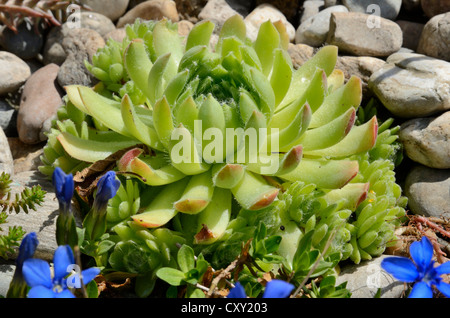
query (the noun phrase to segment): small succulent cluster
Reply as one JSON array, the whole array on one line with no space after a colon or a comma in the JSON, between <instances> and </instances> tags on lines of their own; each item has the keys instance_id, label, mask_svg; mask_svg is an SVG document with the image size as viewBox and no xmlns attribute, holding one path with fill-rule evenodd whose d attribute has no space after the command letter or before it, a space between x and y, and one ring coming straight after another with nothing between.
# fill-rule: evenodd
<instances>
[{"instance_id":1,"label":"small succulent cluster","mask_svg":"<svg viewBox=\"0 0 450 318\"><path fill-rule=\"evenodd\" d=\"M70 14L67 10L68 6L75 4L80 7L85 7L80 4L78 0L69 0L65 1L57 0L0 0L0 21L9 28L14 31L17 31L17 26L22 22L24 18L28 18L32 19L36 22L40 20L44 20L48 23L59 26L66 18Z\"/></svg>"},{"instance_id":2,"label":"small succulent cluster","mask_svg":"<svg viewBox=\"0 0 450 318\"><path fill-rule=\"evenodd\" d=\"M356 263L380 255L394 238L394 230L405 214L406 201L395 181L394 167L399 150L396 133L398 128L390 128L391 120L379 125L377 116L356 118L362 97L360 78L352 77L345 83L343 72L335 70L337 47L325 46L300 68L294 69L287 51L289 40L282 23L265 22L261 25L257 39L253 42L246 37L246 27L241 17L235 15L223 25L215 45L210 44L215 25L209 21L198 22L185 39L178 35L177 24L169 21L138 21L126 27L126 38L121 42L110 40L86 66L100 81L95 87L67 86L65 101L49 134L40 169L49 176L57 166L75 175L100 163L114 168L122 183L107 209L107 234L103 238L101 266L154 279L159 267L176 267L177 246L190 245L197 254L208 258L214 267L221 268L238 256L244 242L253 239L261 224L265 225L265 236L281 238L276 250L269 249L278 257L261 257L269 262L282 264L281 272L296 280L330 274L340 261L350 259ZM137 284L144 290L150 286ZM263 245L261 255L268 251Z\"/></svg>"}]
</instances>

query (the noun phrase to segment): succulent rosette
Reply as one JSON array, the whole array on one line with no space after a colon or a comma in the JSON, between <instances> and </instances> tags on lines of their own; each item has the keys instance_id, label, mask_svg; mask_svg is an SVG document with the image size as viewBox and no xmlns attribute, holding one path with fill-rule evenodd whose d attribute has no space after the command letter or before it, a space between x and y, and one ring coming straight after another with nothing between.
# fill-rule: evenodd
<instances>
[{"instance_id":1,"label":"succulent rosette","mask_svg":"<svg viewBox=\"0 0 450 318\"><path fill-rule=\"evenodd\" d=\"M210 20L197 23L186 37L179 37L176 24L166 21L139 21L126 27L127 36L121 43L110 40L86 66L101 81L94 87L66 86L66 105L61 108L44 150L42 172L49 174L57 166L74 173L119 151L125 151L116 163L116 172L128 178L108 205L108 225L123 238L134 236L131 232L162 230L173 231L188 244L199 246L219 244L250 225L249 218L273 215L272 231L283 238L278 252L292 265L300 242L308 231L314 230L313 245L321 251L332 234L339 238L329 251L339 253L340 259L350 257L356 262L381 253L393 236L394 221L405 213L400 189L395 183L391 158L396 138L395 131L383 126L383 138L377 141L379 127L376 115L357 125L357 111L362 99L361 79L353 76L346 82L342 71L335 70L338 51L336 46L325 46L296 70L287 51L289 40L283 24L267 21L261 25L257 38L252 42L246 36L245 24L241 16L234 16L225 22L214 45L211 40L215 26ZM384 168L381 176L377 171Z\"/></svg>"}]
</instances>

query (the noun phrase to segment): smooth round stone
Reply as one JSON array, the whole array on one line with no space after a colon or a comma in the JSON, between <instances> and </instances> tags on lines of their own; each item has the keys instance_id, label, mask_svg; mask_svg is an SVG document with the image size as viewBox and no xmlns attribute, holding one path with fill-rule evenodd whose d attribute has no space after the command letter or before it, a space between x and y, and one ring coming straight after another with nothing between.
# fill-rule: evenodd
<instances>
[{"instance_id":1,"label":"smooth round stone","mask_svg":"<svg viewBox=\"0 0 450 318\"><path fill-rule=\"evenodd\" d=\"M93 30L103 36L112 31L116 29L115 25L109 18L104 15L100 13L94 12L82 12L80 21L81 23L81 28L85 28Z\"/></svg>"},{"instance_id":2,"label":"smooth round stone","mask_svg":"<svg viewBox=\"0 0 450 318\"><path fill-rule=\"evenodd\" d=\"M1 72L0 81L0 95L5 95L5 94L14 92L20 88L26 80L30 77L31 73L30 67L21 59L15 55L9 52L5 51L0 51L0 68Z\"/></svg>"},{"instance_id":3,"label":"smooth round stone","mask_svg":"<svg viewBox=\"0 0 450 318\"><path fill-rule=\"evenodd\" d=\"M174 22L179 21L179 17L175 2L171 0L151 0L140 3L136 6L123 15L118 21L116 26L119 28L123 27L127 24L132 24L138 18L145 20L160 20L166 18Z\"/></svg>"},{"instance_id":4,"label":"smooth round stone","mask_svg":"<svg viewBox=\"0 0 450 318\"><path fill-rule=\"evenodd\" d=\"M399 13L402 5L402 0L342 0L343 5L347 7L349 11L353 12L357 12L377 15L390 20L395 20Z\"/></svg>"},{"instance_id":5,"label":"smooth round stone","mask_svg":"<svg viewBox=\"0 0 450 318\"><path fill-rule=\"evenodd\" d=\"M430 19L425 25L422 31L419 42L417 48L417 52L423 54L443 60L450 61L450 11L448 13L437 15Z\"/></svg>"},{"instance_id":6,"label":"smooth round stone","mask_svg":"<svg viewBox=\"0 0 450 318\"><path fill-rule=\"evenodd\" d=\"M36 57L40 52L43 46L44 42L42 31L40 27L37 28L37 33L35 27L31 23L24 21L17 28L17 33L10 29L5 27L0 33L1 43L4 49L14 54L23 59L30 59Z\"/></svg>"},{"instance_id":7,"label":"smooth round stone","mask_svg":"<svg viewBox=\"0 0 450 318\"><path fill-rule=\"evenodd\" d=\"M113 21L114 21L121 17L126 11L128 7L130 0L81 0L81 4L83 4L89 7L95 12L101 13Z\"/></svg>"}]
</instances>

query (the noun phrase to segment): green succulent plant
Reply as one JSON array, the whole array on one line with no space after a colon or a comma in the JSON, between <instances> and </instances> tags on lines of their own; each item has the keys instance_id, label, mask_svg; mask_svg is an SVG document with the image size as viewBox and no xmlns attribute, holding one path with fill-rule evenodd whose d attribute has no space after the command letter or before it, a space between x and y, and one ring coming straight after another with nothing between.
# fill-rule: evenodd
<instances>
[{"instance_id":1,"label":"green succulent plant","mask_svg":"<svg viewBox=\"0 0 450 318\"><path fill-rule=\"evenodd\" d=\"M123 42L109 41L86 66L101 82L94 87L66 86L65 104L58 112L58 117L49 133L40 170L49 176L57 165L67 172L75 173L124 149L129 149L116 161L116 170L127 178L108 207L108 225L116 243L109 260L116 269L135 271L168 265L172 256L157 264L125 265L123 256L137 246L140 252L157 255L165 250L145 239L130 239L139 234L150 236L155 231L169 231L167 237L179 237L218 264L236 256L235 250L253 235L261 222L267 225L267 234L282 237L277 253L284 258L287 272L301 265L324 256L316 272L324 274L341 260L349 258L356 262L381 254L394 237L393 230L405 212L405 201L395 180L394 159L398 152L396 128L389 129L391 120L378 127L377 116L356 123L357 111L362 99L361 80L355 76L344 82L343 72L335 69L338 51L336 46L325 46L296 70L287 51L289 40L282 23L263 22L254 43L246 37L246 28L241 16L233 16L222 26L216 44L210 44L215 25L209 21L198 22L185 39L178 35L177 25L168 21L138 21L126 27L127 35ZM298 254L304 237L309 237L313 254Z\"/></svg>"}]
</instances>

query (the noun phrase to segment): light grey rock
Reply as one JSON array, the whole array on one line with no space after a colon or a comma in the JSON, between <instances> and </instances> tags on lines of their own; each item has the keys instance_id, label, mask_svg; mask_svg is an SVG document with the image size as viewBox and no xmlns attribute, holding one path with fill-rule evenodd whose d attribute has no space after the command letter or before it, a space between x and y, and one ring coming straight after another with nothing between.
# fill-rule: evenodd
<instances>
[{"instance_id":1,"label":"light grey rock","mask_svg":"<svg viewBox=\"0 0 450 318\"><path fill-rule=\"evenodd\" d=\"M418 118L409 120L404 123L400 126L399 138L403 145L407 156L414 161L432 168L443 169L450 169L450 111L448 111L437 117Z\"/></svg>"},{"instance_id":2,"label":"light grey rock","mask_svg":"<svg viewBox=\"0 0 450 318\"><path fill-rule=\"evenodd\" d=\"M300 24L296 31L295 38L295 43L301 43L316 47L321 46L326 41L329 30L331 13L334 12L348 12L348 9L344 6L338 5L327 8L312 16Z\"/></svg>"},{"instance_id":3,"label":"light grey rock","mask_svg":"<svg viewBox=\"0 0 450 318\"><path fill-rule=\"evenodd\" d=\"M404 291L404 283L395 279L388 273L382 269L381 264L383 259L391 256L382 255L369 261L364 261L359 264L348 265L342 268L341 267L341 272L336 281L336 286L347 281L347 289L352 293L351 298L374 298L378 291L378 289L381 289L380 298L401 298Z\"/></svg>"},{"instance_id":4,"label":"light grey rock","mask_svg":"<svg viewBox=\"0 0 450 318\"><path fill-rule=\"evenodd\" d=\"M130 1L128 0L81 0L81 4L83 4L87 6L95 12L101 13L113 21L115 21L123 15L126 11L128 7Z\"/></svg>"},{"instance_id":5,"label":"light grey rock","mask_svg":"<svg viewBox=\"0 0 450 318\"><path fill-rule=\"evenodd\" d=\"M256 40L257 35L261 24L269 20L273 22L281 21L284 25L290 41L293 41L295 37L295 29L282 12L274 6L270 4L265 3L258 6L249 14L245 17L244 21L246 25L247 29L247 36L252 40Z\"/></svg>"},{"instance_id":6,"label":"light grey rock","mask_svg":"<svg viewBox=\"0 0 450 318\"><path fill-rule=\"evenodd\" d=\"M92 63L92 58L99 48L103 47L105 45L105 41L99 33L91 29L79 28L81 29L75 29L70 32L70 36L65 37L63 43L63 47L67 55L67 57L61 66L57 78L58 82L62 87L76 84L88 86L95 84L97 80L95 78L85 67L85 59L91 63Z\"/></svg>"},{"instance_id":7,"label":"light grey rock","mask_svg":"<svg viewBox=\"0 0 450 318\"><path fill-rule=\"evenodd\" d=\"M17 214L13 214L8 217L8 226L21 226L26 233L36 232L39 244L35 253L34 257L44 259L48 261L52 261L54 251L57 247L55 235L56 231L55 223L59 212L58 210L59 206L54 191L51 181L47 179L44 175L37 171L33 170L19 173L14 176L11 186L11 194L20 193L26 187L31 187L35 185L40 185L43 190L47 192L45 196L44 201L41 206L36 205L36 211L29 210L28 214L21 211ZM13 258L17 257L17 250Z\"/></svg>"},{"instance_id":8,"label":"light grey rock","mask_svg":"<svg viewBox=\"0 0 450 318\"><path fill-rule=\"evenodd\" d=\"M450 62L450 11L448 13L437 15L430 19L425 25L421 33L420 39L417 48L417 52L433 57L445 60Z\"/></svg>"},{"instance_id":9,"label":"light grey rock","mask_svg":"<svg viewBox=\"0 0 450 318\"><path fill-rule=\"evenodd\" d=\"M369 87L377 96L388 110L395 115L400 117L409 118L429 116L450 109L450 63L445 61L419 54L411 53L397 53L392 55L387 59L387 63L379 70L372 75L369 80Z\"/></svg>"},{"instance_id":10,"label":"light grey rock","mask_svg":"<svg viewBox=\"0 0 450 318\"><path fill-rule=\"evenodd\" d=\"M30 77L31 73L30 67L21 59L15 55L9 52L5 51L0 51L0 68L1 72L0 81L0 96L5 94L14 92L19 89L22 84Z\"/></svg>"},{"instance_id":11,"label":"light grey rock","mask_svg":"<svg viewBox=\"0 0 450 318\"><path fill-rule=\"evenodd\" d=\"M447 219L450 218L450 169L435 169L420 165L418 165L412 169L408 174L405 181L405 194L408 198L408 205L410 210L415 214L429 217L428 216Z\"/></svg>"},{"instance_id":12,"label":"light grey rock","mask_svg":"<svg viewBox=\"0 0 450 318\"><path fill-rule=\"evenodd\" d=\"M112 31L116 29L115 25L108 17L103 14L96 12L81 12L80 17L80 24L81 28L91 29L103 36ZM110 7L111 5L105 6ZM111 1L114 2L116 1Z\"/></svg>"},{"instance_id":13,"label":"light grey rock","mask_svg":"<svg viewBox=\"0 0 450 318\"><path fill-rule=\"evenodd\" d=\"M8 141L8 140L3 130L3 129L0 128L0 173L5 172L11 175L12 177L14 174L14 164L12 155Z\"/></svg>"},{"instance_id":14,"label":"light grey rock","mask_svg":"<svg viewBox=\"0 0 450 318\"><path fill-rule=\"evenodd\" d=\"M402 31L398 24L385 18L380 17L374 22L371 16L363 13L353 12L331 12L330 25L328 35L326 42L329 44L338 46L340 51L349 53L353 55L363 56L386 57L399 50L402 45Z\"/></svg>"},{"instance_id":15,"label":"light grey rock","mask_svg":"<svg viewBox=\"0 0 450 318\"><path fill-rule=\"evenodd\" d=\"M386 19L395 20L399 13L402 5L402 0L342 0L343 4L352 12L356 12L372 14L378 15Z\"/></svg>"},{"instance_id":16,"label":"light grey rock","mask_svg":"<svg viewBox=\"0 0 450 318\"><path fill-rule=\"evenodd\" d=\"M209 0L200 12L198 18L201 20L208 20L212 21L215 25L214 32L218 33L226 20L231 17L237 14L241 15L229 5L226 0Z\"/></svg>"},{"instance_id":17,"label":"light grey rock","mask_svg":"<svg viewBox=\"0 0 450 318\"><path fill-rule=\"evenodd\" d=\"M300 24L307 20L309 18L315 15L320 12L320 10L324 8L325 4L325 1L320 0L316 1L312 0L305 0L302 6L302 11L300 20Z\"/></svg>"},{"instance_id":18,"label":"light grey rock","mask_svg":"<svg viewBox=\"0 0 450 318\"><path fill-rule=\"evenodd\" d=\"M15 265L9 264L0 264L0 296L2 296L6 297L7 291L8 293L9 286L15 271Z\"/></svg>"}]
</instances>

